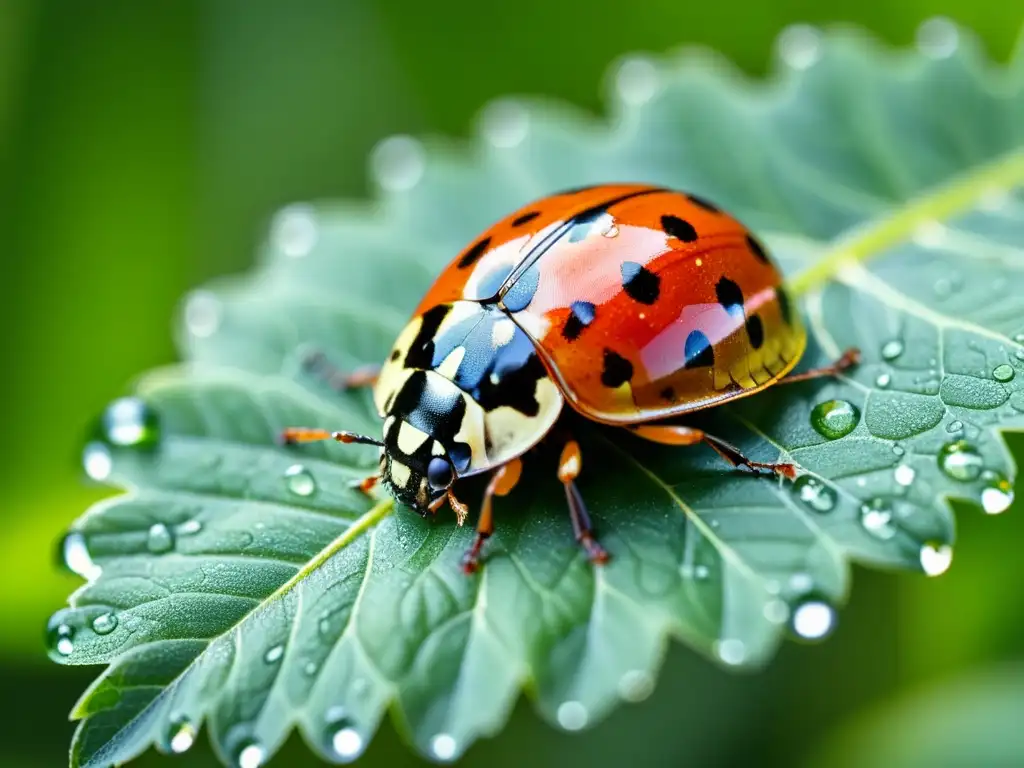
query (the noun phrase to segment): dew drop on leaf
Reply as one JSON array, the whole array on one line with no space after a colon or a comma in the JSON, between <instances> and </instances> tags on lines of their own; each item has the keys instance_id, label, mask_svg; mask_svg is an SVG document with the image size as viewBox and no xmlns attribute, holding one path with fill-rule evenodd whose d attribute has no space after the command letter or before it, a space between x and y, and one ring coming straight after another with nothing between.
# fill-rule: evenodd
<instances>
[{"instance_id":1,"label":"dew drop on leaf","mask_svg":"<svg viewBox=\"0 0 1024 768\"><path fill-rule=\"evenodd\" d=\"M587 724L589 719L589 715L584 705L578 701L566 701L559 705L556 715L559 725L564 729L570 731L577 731L583 729Z\"/></svg>"},{"instance_id":2,"label":"dew drop on leaf","mask_svg":"<svg viewBox=\"0 0 1024 768\"><path fill-rule=\"evenodd\" d=\"M170 751L175 754L180 754L185 752L191 748L195 741L196 735L196 728L188 719L181 716L172 718L167 740Z\"/></svg>"},{"instance_id":3,"label":"dew drop on leaf","mask_svg":"<svg viewBox=\"0 0 1024 768\"><path fill-rule=\"evenodd\" d=\"M827 513L834 509L837 499L836 491L831 487L813 475L803 475L794 483L794 492L805 506L818 513Z\"/></svg>"},{"instance_id":4,"label":"dew drop on leaf","mask_svg":"<svg viewBox=\"0 0 1024 768\"><path fill-rule=\"evenodd\" d=\"M304 256L312 250L317 242L319 234L314 208L309 204L297 203L283 208L274 218L271 237L276 248L286 256L293 258Z\"/></svg>"},{"instance_id":5,"label":"dew drop on leaf","mask_svg":"<svg viewBox=\"0 0 1024 768\"><path fill-rule=\"evenodd\" d=\"M110 450L104 443L96 441L87 444L83 450L82 462L84 470L89 478L99 483L109 478L113 468L113 464Z\"/></svg>"},{"instance_id":6,"label":"dew drop on leaf","mask_svg":"<svg viewBox=\"0 0 1024 768\"><path fill-rule=\"evenodd\" d=\"M147 548L151 553L158 554L170 551L174 545L174 539L173 535L168 527L162 523L155 523L149 529L147 536Z\"/></svg>"},{"instance_id":7,"label":"dew drop on leaf","mask_svg":"<svg viewBox=\"0 0 1024 768\"><path fill-rule=\"evenodd\" d=\"M266 755L265 749L259 743L252 740L247 740L240 743L236 749L236 757L235 761L237 768L258 768L263 765Z\"/></svg>"},{"instance_id":8,"label":"dew drop on leaf","mask_svg":"<svg viewBox=\"0 0 1024 768\"><path fill-rule=\"evenodd\" d=\"M984 510L987 514L998 514L1004 512L1012 503L1014 499L1012 484L1002 475L993 471L987 471L982 474L987 486L981 492L981 503Z\"/></svg>"},{"instance_id":9,"label":"dew drop on leaf","mask_svg":"<svg viewBox=\"0 0 1024 768\"><path fill-rule=\"evenodd\" d=\"M300 464L296 464L291 466L286 470L285 475L287 486L290 491L296 495L303 497L311 496L316 490L316 484L312 474L306 467Z\"/></svg>"},{"instance_id":10,"label":"dew drop on leaf","mask_svg":"<svg viewBox=\"0 0 1024 768\"><path fill-rule=\"evenodd\" d=\"M899 486L908 487L913 483L916 476L916 472L913 467L905 464L901 464L894 469L894 479Z\"/></svg>"},{"instance_id":11,"label":"dew drop on leaf","mask_svg":"<svg viewBox=\"0 0 1024 768\"><path fill-rule=\"evenodd\" d=\"M340 707L334 707L327 711L327 720L326 737L331 749L341 762L352 762L362 754L366 741L352 720L346 714L344 709Z\"/></svg>"},{"instance_id":12,"label":"dew drop on leaf","mask_svg":"<svg viewBox=\"0 0 1024 768\"><path fill-rule=\"evenodd\" d=\"M814 65L821 58L821 33L811 25L803 24L794 24L784 29L777 39L776 47L779 58L788 66L794 69L801 70L807 69Z\"/></svg>"},{"instance_id":13,"label":"dew drop on leaf","mask_svg":"<svg viewBox=\"0 0 1024 768\"><path fill-rule=\"evenodd\" d=\"M431 738L431 743L430 750L434 757L443 761L449 761L453 759L457 752L458 746L454 737L446 733L440 733Z\"/></svg>"},{"instance_id":14,"label":"dew drop on leaf","mask_svg":"<svg viewBox=\"0 0 1024 768\"><path fill-rule=\"evenodd\" d=\"M892 445L892 450L893 454L897 456L903 456L905 453L905 448L897 443Z\"/></svg>"},{"instance_id":15,"label":"dew drop on leaf","mask_svg":"<svg viewBox=\"0 0 1024 768\"><path fill-rule=\"evenodd\" d=\"M860 411L856 406L846 400L829 400L817 405L812 409L810 419L813 428L824 437L831 440L843 437L855 429L860 419Z\"/></svg>"},{"instance_id":16,"label":"dew drop on leaf","mask_svg":"<svg viewBox=\"0 0 1024 768\"><path fill-rule=\"evenodd\" d=\"M881 373L876 377L875 382L876 387L883 389L888 388L891 383L891 378L890 374L886 373Z\"/></svg>"},{"instance_id":17,"label":"dew drop on leaf","mask_svg":"<svg viewBox=\"0 0 1024 768\"><path fill-rule=\"evenodd\" d=\"M964 425L962 421L958 420L951 421L946 427L946 432L953 434L960 432L964 429Z\"/></svg>"},{"instance_id":18,"label":"dew drop on leaf","mask_svg":"<svg viewBox=\"0 0 1024 768\"><path fill-rule=\"evenodd\" d=\"M885 360L890 361L894 360L900 356L904 350L903 342L899 340L892 340L885 343L881 349L881 355Z\"/></svg>"},{"instance_id":19,"label":"dew drop on leaf","mask_svg":"<svg viewBox=\"0 0 1024 768\"><path fill-rule=\"evenodd\" d=\"M734 666L742 664L745 660L747 655L744 643L738 639L730 638L717 641L715 645L715 649L718 656L723 662L729 665Z\"/></svg>"},{"instance_id":20,"label":"dew drop on leaf","mask_svg":"<svg viewBox=\"0 0 1024 768\"><path fill-rule=\"evenodd\" d=\"M977 450L963 439L943 445L938 454L938 460L939 466L943 473L952 479L962 482L970 482L979 478L983 470L983 458Z\"/></svg>"},{"instance_id":21,"label":"dew drop on leaf","mask_svg":"<svg viewBox=\"0 0 1024 768\"><path fill-rule=\"evenodd\" d=\"M193 535L199 532L202 528L202 523L197 520L188 520L178 526L176 530L179 535Z\"/></svg>"},{"instance_id":22,"label":"dew drop on leaf","mask_svg":"<svg viewBox=\"0 0 1024 768\"><path fill-rule=\"evenodd\" d=\"M995 367L992 372L993 378L997 381L1004 383L1009 382L1014 378L1015 372L1011 365L1003 363Z\"/></svg>"},{"instance_id":23,"label":"dew drop on leaf","mask_svg":"<svg viewBox=\"0 0 1024 768\"><path fill-rule=\"evenodd\" d=\"M943 17L936 17L925 21L918 27L915 37L915 40L918 50L924 55L930 58L937 59L949 58L956 50L959 44L959 33L957 27L950 19Z\"/></svg>"},{"instance_id":24,"label":"dew drop on leaf","mask_svg":"<svg viewBox=\"0 0 1024 768\"><path fill-rule=\"evenodd\" d=\"M791 622L793 631L800 637L809 640L820 640L827 636L832 630L836 623L836 611L832 606L821 600L811 599L800 603L793 609Z\"/></svg>"},{"instance_id":25,"label":"dew drop on leaf","mask_svg":"<svg viewBox=\"0 0 1024 768\"><path fill-rule=\"evenodd\" d=\"M371 154L370 162L373 175L379 185L384 189L392 191L408 191L417 185L421 179L425 170L425 155L421 143L413 137L405 135L397 135L385 139L376 145Z\"/></svg>"},{"instance_id":26,"label":"dew drop on leaf","mask_svg":"<svg viewBox=\"0 0 1024 768\"><path fill-rule=\"evenodd\" d=\"M953 551L949 545L941 544L926 543L921 548L919 556L920 564L926 575L931 576L937 576L946 572L952 563Z\"/></svg>"},{"instance_id":27,"label":"dew drop on leaf","mask_svg":"<svg viewBox=\"0 0 1024 768\"><path fill-rule=\"evenodd\" d=\"M698 580L706 580L709 576L709 568L705 565L697 565L693 570L693 576Z\"/></svg>"},{"instance_id":28,"label":"dew drop on leaf","mask_svg":"<svg viewBox=\"0 0 1024 768\"><path fill-rule=\"evenodd\" d=\"M860 512L860 523L867 533L880 540L887 540L895 536L897 530L893 522L893 511L890 505L884 499L876 498L862 504Z\"/></svg>"},{"instance_id":29,"label":"dew drop on leaf","mask_svg":"<svg viewBox=\"0 0 1024 768\"><path fill-rule=\"evenodd\" d=\"M640 56L633 56L628 58L619 66L615 75L615 85L618 93L623 102L636 106L646 103L655 95L659 86L659 75L655 66L648 58Z\"/></svg>"},{"instance_id":30,"label":"dew drop on leaf","mask_svg":"<svg viewBox=\"0 0 1024 768\"><path fill-rule=\"evenodd\" d=\"M621 698L626 701L636 703L644 700L650 696L654 688L654 680L648 672L641 670L630 670L623 675L618 684L618 691Z\"/></svg>"},{"instance_id":31,"label":"dew drop on leaf","mask_svg":"<svg viewBox=\"0 0 1024 768\"><path fill-rule=\"evenodd\" d=\"M206 338L212 336L220 327L223 311L220 299L210 291L198 290L191 293L185 304L183 313L185 326L192 335L198 338Z\"/></svg>"},{"instance_id":32,"label":"dew drop on leaf","mask_svg":"<svg viewBox=\"0 0 1024 768\"><path fill-rule=\"evenodd\" d=\"M763 615L769 621L775 624L783 624L789 619L790 613L789 607L786 602L780 599L772 599L766 603L763 609Z\"/></svg>"},{"instance_id":33,"label":"dew drop on leaf","mask_svg":"<svg viewBox=\"0 0 1024 768\"><path fill-rule=\"evenodd\" d=\"M70 531L62 538L59 550L63 567L87 580L91 581L98 577L101 571L100 567L96 565L89 552L84 534L78 531Z\"/></svg>"},{"instance_id":34,"label":"dew drop on leaf","mask_svg":"<svg viewBox=\"0 0 1024 768\"><path fill-rule=\"evenodd\" d=\"M72 655L74 651L74 629L69 625L65 623L58 623L49 630L48 635L48 640L50 648L62 657L68 657Z\"/></svg>"},{"instance_id":35,"label":"dew drop on leaf","mask_svg":"<svg viewBox=\"0 0 1024 768\"><path fill-rule=\"evenodd\" d=\"M115 630L118 624L118 619L115 613L110 612L106 612L95 617L92 621L91 625L94 632L99 635L105 635L109 634Z\"/></svg>"},{"instance_id":36,"label":"dew drop on leaf","mask_svg":"<svg viewBox=\"0 0 1024 768\"><path fill-rule=\"evenodd\" d=\"M315 676L319 668L315 661L307 661L303 668L304 674L310 677Z\"/></svg>"},{"instance_id":37,"label":"dew drop on leaf","mask_svg":"<svg viewBox=\"0 0 1024 768\"><path fill-rule=\"evenodd\" d=\"M101 418L101 427L104 439L113 446L138 448L153 446L159 441L159 420L154 410L139 398L133 397L125 397L113 401L105 410Z\"/></svg>"},{"instance_id":38,"label":"dew drop on leaf","mask_svg":"<svg viewBox=\"0 0 1024 768\"><path fill-rule=\"evenodd\" d=\"M517 100L505 98L496 100L487 106L481 116L481 130L486 141L495 147L505 149L516 147L526 139L529 128L529 115L522 105Z\"/></svg>"},{"instance_id":39,"label":"dew drop on leaf","mask_svg":"<svg viewBox=\"0 0 1024 768\"><path fill-rule=\"evenodd\" d=\"M278 644L268 649L264 655L264 661L269 664L274 664L281 660L284 654L284 645Z\"/></svg>"}]
</instances>

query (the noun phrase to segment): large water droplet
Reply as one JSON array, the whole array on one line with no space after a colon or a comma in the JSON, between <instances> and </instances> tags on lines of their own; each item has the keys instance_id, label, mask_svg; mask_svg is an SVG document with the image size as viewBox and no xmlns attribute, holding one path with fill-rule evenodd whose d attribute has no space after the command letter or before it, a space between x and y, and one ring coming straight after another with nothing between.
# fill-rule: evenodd
<instances>
[{"instance_id":1,"label":"large water droplet","mask_svg":"<svg viewBox=\"0 0 1024 768\"><path fill-rule=\"evenodd\" d=\"M284 654L284 647L281 643L268 649L264 656L264 661L267 663L272 664L280 661Z\"/></svg>"},{"instance_id":2,"label":"large water droplet","mask_svg":"<svg viewBox=\"0 0 1024 768\"><path fill-rule=\"evenodd\" d=\"M811 424L817 432L827 439L837 439L845 436L855 429L860 419L860 411L856 406L846 400L829 400L815 406L812 410L810 418Z\"/></svg>"},{"instance_id":3,"label":"large water droplet","mask_svg":"<svg viewBox=\"0 0 1024 768\"><path fill-rule=\"evenodd\" d=\"M877 388L883 389L888 388L891 383L891 378L890 374L886 373L881 373L876 377L875 384Z\"/></svg>"},{"instance_id":4,"label":"large water droplet","mask_svg":"<svg viewBox=\"0 0 1024 768\"><path fill-rule=\"evenodd\" d=\"M114 631L118 625L118 619L115 613L110 612L106 612L95 617L92 621L91 625L94 632L99 635L107 635Z\"/></svg>"},{"instance_id":5,"label":"large water droplet","mask_svg":"<svg viewBox=\"0 0 1024 768\"><path fill-rule=\"evenodd\" d=\"M316 484L312 474L307 468L300 464L296 464L291 466L286 470L285 475L287 485L290 491L298 496L307 497L313 494L316 490Z\"/></svg>"},{"instance_id":6,"label":"large water droplet","mask_svg":"<svg viewBox=\"0 0 1024 768\"><path fill-rule=\"evenodd\" d=\"M618 93L623 102L636 106L646 103L655 95L659 87L659 75L657 69L651 60L642 56L631 56L623 61L619 66L615 75L615 85Z\"/></svg>"},{"instance_id":7,"label":"large water droplet","mask_svg":"<svg viewBox=\"0 0 1024 768\"><path fill-rule=\"evenodd\" d=\"M715 645L715 649L718 656L724 663L732 666L741 665L746 659L747 655L746 648L743 642L738 639L730 638L716 641Z\"/></svg>"},{"instance_id":8,"label":"large water droplet","mask_svg":"<svg viewBox=\"0 0 1024 768\"><path fill-rule=\"evenodd\" d=\"M237 768L258 768L263 765L266 755L265 749L258 742L251 740L245 740L239 744L236 750L236 762Z\"/></svg>"},{"instance_id":9,"label":"large water droplet","mask_svg":"<svg viewBox=\"0 0 1024 768\"><path fill-rule=\"evenodd\" d=\"M623 675L619 682L618 687L619 694L622 699L629 702L636 703L644 700L650 696L654 688L654 680L648 672L641 670L630 670Z\"/></svg>"},{"instance_id":10,"label":"large water droplet","mask_svg":"<svg viewBox=\"0 0 1024 768\"><path fill-rule=\"evenodd\" d=\"M981 503L985 512L989 514L999 514L1006 510L1012 503L1014 499L1012 484L1002 475L993 471L987 471L982 474L987 486L981 492Z\"/></svg>"},{"instance_id":11,"label":"large water droplet","mask_svg":"<svg viewBox=\"0 0 1024 768\"><path fill-rule=\"evenodd\" d=\"M307 255L313 248L318 240L318 227L314 209L311 205L299 203L291 205L281 210L275 217L272 227L272 239L277 248L286 256L296 258Z\"/></svg>"},{"instance_id":12,"label":"large water droplet","mask_svg":"<svg viewBox=\"0 0 1024 768\"><path fill-rule=\"evenodd\" d=\"M894 469L894 479L899 486L908 487L913 483L916 476L916 470L912 467L905 464L901 464Z\"/></svg>"},{"instance_id":13,"label":"large water droplet","mask_svg":"<svg viewBox=\"0 0 1024 768\"><path fill-rule=\"evenodd\" d=\"M936 59L948 58L954 54L959 44L959 32L954 22L944 17L935 17L925 21L918 27L915 38L918 50L924 55Z\"/></svg>"},{"instance_id":14,"label":"large water droplet","mask_svg":"<svg viewBox=\"0 0 1024 768\"><path fill-rule=\"evenodd\" d=\"M938 455L939 468L950 478L962 482L970 482L979 478L984 468L982 455L976 449L964 440L960 440L948 443L941 448Z\"/></svg>"},{"instance_id":15,"label":"large water droplet","mask_svg":"<svg viewBox=\"0 0 1024 768\"><path fill-rule=\"evenodd\" d=\"M195 726L186 718L182 716L172 718L167 741L171 752L175 754L180 754L186 752L194 744L197 732Z\"/></svg>"},{"instance_id":16,"label":"large water droplet","mask_svg":"<svg viewBox=\"0 0 1024 768\"><path fill-rule=\"evenodd\" d=\"M419 141L407 135L398 135L382 140L372 151L370 161L373 174L382 188L392 191L405 191L413 188L419 183L425 170L425 156L423 148Z\"/></svg>"},{"instance_id":17,"label":"large water droplet","mask_svg":"<svg viewBox=\"0 0 1024 768\"><path fill-rule=\"evenodd\" d=\"M953 555L953 550L949 545L928 543L922 546L919 556L921 566L926 575L931 576L937 576L946 572L950 567Z\"/></svg>"},{"instance_id":18,"label":"large water droplet","mask_svg":"<svg viewBox=\"0 0 1024 768\"><path fill-rule=\"evenodd\" d=\"M881 355L885 360L890 361L894 360L900 356L904 350L903 342L899 340L892 340L885 343L881 349Z\"/></svg>"},{"instance_id":19,"label":"large water droplet","mask_svg":"<svg viewBox=\"0 0 1024 768\"><path fill-rule=\"evenodd\" d=\"M892 451L894 455L899 456L903 456L906 452L904 447L897 443L894 443L892 447Z\"/></svg>"},{"instance_id":20,"label":"large water droplet","mask_svg":"<svg viewBox=\"0 0 1024 768\"><path fill-rule=\"evenodd\" d=\"M326 735L332 750L341 762L351 762L361 755L365 747L365 740L353 721L345 714L345 710L340 707L335 707L328 711Z\"/></svg>"},{"instance_id":21,"label":"large water droplet","mask_svg":"<svg viewBox=\"0 0 1024 768\"><path fill-rule=\"evenodd\" d=\"M495 147L502 148L511 148L517 146L523 142L528 134L529 124L529 117L526 110L519 101L505 98L494 101L485 108L481 118L481 129L486 140Z\"/></svg>"},{"instance_id":22,"label":"large water droplet","mask_svg":"<svg viewBox=\"0 0 1024 768\"><path fill-rule=\"evenodd\" d=\"M213 335L219 328L222 320L223 310L221 301L215 294L207 290L197 290L190 294L184 306L183 317L186 328L194 336L198 338L207 338Z\"/></svg>"},{"instance_id":23,"label":"large water droplet","mask_svg":"<svg viewBox=\"0 0 1024 768\"><path fill-rule=\"evenodd\" d=\"M814 65L821 57L821 34L815 27L805 24L794 24L785 28L778 37L776 44L777 53L785 64L795 69L802 70L807 69Z\"/></svg>"},{"instance_id":24,"label":"large water droplet","mask_svg":"<svg viewBox=\"0 0 1024 768\"><path fill-rule=\"evenodd\" d=\"M68 570L89 581L99 577L101 571L100 567L95 564L89 552L84 534L78 531L69 531L61 541L60 548L61 562Z\"/></svg>"},{"instance_id":25,"label":"large water droplet","mask_svg":"<svg viewBox=\"0 0 1024 768\"><path fill-rule=\"evenodd\" d=\"M449 761L453 759L457 753L458 747L457 743L454 737L446 733L439 733L432 738L430 749L435 758L444 761Z\"/></svg>"},{"instance_id":26,"label":"large water droplet","mask_svg":"<svg viewBox=\"0 0 1024 768\"><path fill-rule=\"evenodd\" d=\"M836 491L831 487L813 475L806 474L798 478L794 485L794 491L802 502L813 511L820 513L825 513L834 509L837 499Z\"/></svg>"},{"instance_id":27,"label":"large water droplet","mask_svg":"<svg viewBox=\"0 0 1024 768\"><path fill-rule=\"evenodd\" d=\"M994 380L1004 383L1009 382L1015 377L1015 372L1011 365L1003 363L997 366L993 369L992 373Z\"/></svg>"},{"instance_id":28,"label":"large water droplet","mask_svg":"<svg viewBox=\"0 0 1024 768\"><path fill-rule=\"evenodd\" d=\"M101 442L95 441L89 443L84 447L82 460L84 469L88 477L97 482L102 482L108 479L111 474L113 467L112 457L108 446Z\"/></svg>"},{"instance_id":29,"label":"large water droplet","mask_svg":"<svg viewBox=\"0 0 1024 768\"><path fill-rule=\"evenodd\" d=\"M63 657L71 656L74 651L74 645L73 640L75 632L71 626L65 623L57 623L51 625L48 631L48 643L50 648L59 655Z\"/></svg>"},{"instance_id":30,"label":"large water droplet","mask_svg":"<svg viewBox=\"0 0 1024 768\"><path fill-rule=\"evenodd\" d=\"M155 445L159 439L159 422L156 412L140 399L135 397L124 397L113 401L105 410L101 418L101 426L104 439L113 446L139 448Z\"/></svg>"},{"instance_id":31,"label":"large water droplet","mask_svg":"<svg viewBox=\"0 0 1024 768\"><path fill-rule=\"evenodd\" d=\"M835 609L827 603L821 600L811 599L801 603L792 611L792 627L794 632L802 638L810 640L819 640L827 636L835 626L837 615Z\"/></svg>"},{"instance_id":32,"label":"large water droplet","mask_svg":"<svg viewBox=\"0 0 1024 768\"><path fill-rule=\"evenodd\" d=\"M173 549L174 543L174 536L168 527L162 523L154 523L149 529L147 536L147 548L151 553L158 554L164 553Z\"/></svg>"},{"instance_id":33,"label":"large water droplet","mask_svg":"<svg viewBox=\"0 0 1024 768\"><path fill-rule=\"evenodd\" d=\"M883 540L891 539L898 532L893 520L893 511L888 502L880 498L875 498L863 504L860 511L860 522L865 531L876 538Z\"/></svg>"},{"instance_id":34,"label":"large water droplet","mask_svg":"<svg viewBox=\"0 0 1024 768\"><path fill-rule=\"evenodd\" d=\"M585 728L589 720L589 714L585 706L580 701L566 701L559 705L556 716L559 724L563 729L570 731L577 731Z\"/></svg>"}]
</instances>

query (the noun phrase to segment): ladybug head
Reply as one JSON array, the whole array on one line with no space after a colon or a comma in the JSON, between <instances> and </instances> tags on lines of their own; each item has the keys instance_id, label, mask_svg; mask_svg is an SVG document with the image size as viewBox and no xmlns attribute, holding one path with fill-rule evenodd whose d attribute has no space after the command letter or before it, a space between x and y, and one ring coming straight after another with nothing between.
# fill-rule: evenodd
<instances>
[{"instance_id":1,"label":"ladybug head","mask_svg":"<svg viewBox=\"0 0 1024 768\"><path fill-rule=\"evenodd\" d=\"M458 476L456 465L468 465L468 452L462 453L457 446L446 446L407 421L395 419L389 423L385 431L384 448L381 453L381 470L380 475L382 483L397 500L409 506L424 516L435 513L446 498L461 517L461 505L452 494L452 487Z\"/></svg>"}]
</instances>

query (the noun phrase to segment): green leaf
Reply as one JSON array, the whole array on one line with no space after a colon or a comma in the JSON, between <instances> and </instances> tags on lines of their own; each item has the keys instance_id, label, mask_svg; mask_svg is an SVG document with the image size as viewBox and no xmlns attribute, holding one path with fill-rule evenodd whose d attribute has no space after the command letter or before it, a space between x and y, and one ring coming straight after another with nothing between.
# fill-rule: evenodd
<instances>
[{"instance_id":1,"label":"green leaf","mask_svg":"<svg viewBox=\"0 0 1024 768\"><path fill-rule=\"evenodd\" d=\"M948 500L956 497L994 514L1009 506L1015 469L999 432L1024 426L1024 249L1024 50L1003 70L986 61L968 33L949 26L919 53L892 52L854 32L792 28L781 39L782 61L771 84L750 83L708 52L626 59L615 73L610 127L551 103L503 100L487 108L472 148L393 137L372 158L381 191L376 205L299 204L276 217L254 274L205 287L185 302L179 337L187 365L145 376L132 399L115 402L84 460L92 475L130 490L89 510L65 544L72 565L89 580L50 621L51 656L62 663L110 665L79 702L72 765L120 764L150 747L177 752L205 725L223 761L250 767L270 757L295 727L326 761L350 761L368 742L387 711L421 753L445 761L500 730L523 688L545 720L571 731L596 724L621 700L640 701L654 686L666 641L674 637L723 666L756 669L768 663L784 637L826 637L848 592L850 562L939 574L950 565L954 523ZM586 459L580 485L613 562L595 570L573 542L550 455L528 457L528 482L496 506L497 525L481 575L467 579L457 565L473 534L446 516L429 523L382 496L372 503L350 487L376 465L376 451L334 444L281 450L273 438L287 424L380 431L367 392L338 395L302 372L298 360L313 345L344 369L380 360L439 267L490 222L531 199L567 186L623 180L663 183L705 195L740 217L769 243L797 287L813 339L801 367L825 364L850 345L863 349L864 363L843 377L781 386L694 420L759 460L792 459L805 470L794 485L729 470L710 450L656 447L596 426L579 435Z\"/></svg>"}]
</instances>

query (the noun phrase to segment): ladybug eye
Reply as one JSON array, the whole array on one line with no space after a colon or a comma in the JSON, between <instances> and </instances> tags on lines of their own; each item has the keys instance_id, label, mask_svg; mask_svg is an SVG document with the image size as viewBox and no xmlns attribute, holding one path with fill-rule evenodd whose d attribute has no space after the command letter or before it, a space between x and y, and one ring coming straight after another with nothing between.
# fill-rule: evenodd
<instances>
[{"instance_id":1,"label":"ladybug eye","mask_svg":"<svg viewBox=\"0 0 1024 768\"><path fill-rule=\"evenodd\" d=\"M427 469L427 480L432 489L437 490L441 490L447 488L452 482L454 478L454 472L452 466L447 459L440 457L435 457L430 460Z\"/></svg>"}]
</instances>

